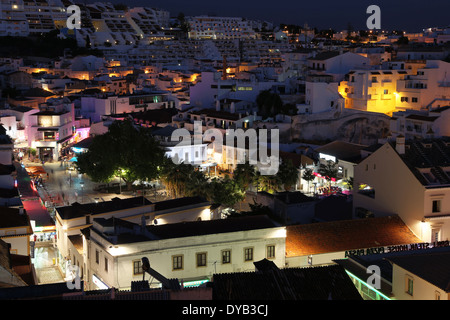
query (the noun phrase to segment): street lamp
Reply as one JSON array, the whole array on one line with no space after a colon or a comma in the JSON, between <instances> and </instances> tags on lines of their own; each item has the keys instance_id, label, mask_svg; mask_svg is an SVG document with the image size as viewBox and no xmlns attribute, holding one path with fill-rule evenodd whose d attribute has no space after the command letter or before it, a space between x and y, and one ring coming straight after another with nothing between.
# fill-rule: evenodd
<instances>
[{"instance_id":1,"label":"street lamp","mask_svg":"<svg viewBox=\"0 0 450 320\"><path fill-rule=\"evenodd\" d=\"M82 181L81 180L80 184L82 191L82 201L81 201L83 204L84 200L84 182Z\"/></svg>"}]
</instances>

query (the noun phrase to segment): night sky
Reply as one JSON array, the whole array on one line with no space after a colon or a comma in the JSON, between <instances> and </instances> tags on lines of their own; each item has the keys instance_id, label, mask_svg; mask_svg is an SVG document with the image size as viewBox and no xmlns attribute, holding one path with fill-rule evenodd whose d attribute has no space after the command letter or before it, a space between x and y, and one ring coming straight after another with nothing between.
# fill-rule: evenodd
<instances>
[{"instance_id":1,"label":"night sky","mask_svg":"<svg viewBox=\"0 0 450 320\"><path fill-rule=\"evenodd\" d=\"M276 26L281 23L301 25L307 22L309 26L325 29L332 28L338 31L346 29L349 23L356 29L366 29L366 21L370 14L365 14L368 6L374 4L381 8L381 28L389 30L405 30L411 32L420 31L424 28L436 26L450 26L450 0L352 0L348 1L322 0L307 1L301 0L176 0L109 0L112 4L125 3L129 6L143 6L154 7L168 10L172 16L177 16L181 11L186 15L196 15L239 16L251 19L258 19L273 22Z\"/></svg>"}]
</instances>

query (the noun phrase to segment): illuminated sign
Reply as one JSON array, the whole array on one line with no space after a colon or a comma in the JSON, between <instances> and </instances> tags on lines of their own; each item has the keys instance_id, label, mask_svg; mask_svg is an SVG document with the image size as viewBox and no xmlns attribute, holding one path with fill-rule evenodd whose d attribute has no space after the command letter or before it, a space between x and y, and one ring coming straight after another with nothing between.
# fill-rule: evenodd
<instances>
[{"instance_id":1,"label":"illuminated sign","mask_svg":"<svg viewBox=\"0 0 450 320\"><path fill-rule=\"evenodd\" d=\"M336 157L329 155L321 153L319 153L319 157L320 159L324 159L328 161L331 161L336 162Z\"/></svg>"},{"instance_id":2,"label":"illuminated sign","mask_svg":"<svg viewBox=\"0 0 450 320\"><path fill-rule=\"evenodd\" d=\"M418 250L422 250L427 249L441 247L446 247L450 246L449 240L445 240L447 241L442 241L430 243L419 243L400 245L391 246L383 247L378 247L363 249L358 249L345 251L345 257L354 256L359 256L375 254L380 254L398 252Z\"/></svg>"}]
</instances>

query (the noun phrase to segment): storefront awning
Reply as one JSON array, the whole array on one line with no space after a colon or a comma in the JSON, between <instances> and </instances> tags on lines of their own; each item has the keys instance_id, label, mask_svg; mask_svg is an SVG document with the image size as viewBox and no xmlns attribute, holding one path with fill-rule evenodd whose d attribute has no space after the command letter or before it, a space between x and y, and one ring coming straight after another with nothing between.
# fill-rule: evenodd
<instances>
[{"instance_id":1,"label":"storefront awning","mask_svg":"<svg viewBox=\"0 0 450 320\"><path fill-rule=\"evenodd\" d=\"M43 167L41 166L30 166L25 168L28 173L32 175L46 174L47 173Z\"/></svg>"}]
</instances>

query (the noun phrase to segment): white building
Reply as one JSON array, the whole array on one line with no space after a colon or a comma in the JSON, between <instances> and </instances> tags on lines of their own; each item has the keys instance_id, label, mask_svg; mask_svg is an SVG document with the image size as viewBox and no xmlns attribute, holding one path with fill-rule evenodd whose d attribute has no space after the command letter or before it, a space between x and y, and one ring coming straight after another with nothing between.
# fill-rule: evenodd
<instances>
[{"instance_id":1,"label":"white building","mask_svg":"<svg viewBox=\"0 0 450 320\"><path fill-rule=\"evenodd\" d=\"M325 74L333 76L333 82L339 82L344 80L344 76L351 70L358 69L368 69L370 66L370 62L368 58L352 52L334 51L325 51L320 53L315 53L310 57L308 59L309 74L319 75L323 75Z\"/></svg>"},{"instance_id":2,"label":"white building","mask_svg":"<svg viewBox=\"0 0 450 320\"><path fill-rule=\"evenodd\" d=\"M201 283L210 280L213 274L249 271L255 271L254 261L258 261L265 258L271 260L279 267L284 267L286 229L276 224L265 216L257 216L243 218L202 221L151 226L144 226L113 218L107 219L94 219L93 224L89 231L89 236L83 236L83 254L86 258L86 279L89 283L89 289L112 287L129 290L131 281L143 280L143 275L141 258L145 257L149 259L151 267L169 279L177 279L187 285L191 282ZM151 285L156 287L160 285L157 280L153 280Z\"/></svg>"},{"instance_id":3,"label":"white building","mask_svg":"<svg viewBox=\"0 0 450 320\"><path fill-rule=\"evenodd\" d=\"M147 93L124 95L113 95L91 96L85 96L81 97L81 106L80 115L86 118L90 118L92 122L97 122L101 120L102 116L111 115L117 115L127 113L143 111L150 109L170 108L175 106L174 101L170 101L167 92L155 92L153 93Z\"/></svg>"},{"instance_id":4,"label":"white building","mask_svg":"<svg viewBox=\"0 0 450 320\"><path fill-rule=\"evenodd\" d=\"M339 84L338 82L333 82L333 77L330 75L311 75L313 76L308 76L305 82L305 103L296 105L299 114L314 114L333 111L342 111L344 107L344 99L338 90Z\"/></svg>"},{"instance_id":5,"label":"white building","mask_svg":"<svg viewBox=\"0 0 450 320\"><path fill-rule=\"evenodd\" d=\"M402 135L407 139L420 138L424 139L436 137L450 136L450 129L448 125L450 122L450 105L429 110L418 111L408 110L394 113L390 121L390 132L393 138Z\"/></svg>"},{"instance_id":6,"label":"white building","mask_svg":"<svg viewBox=\"0 0 450 320\"><path fill-rule=\"evenodd\" d=\"M407 78L411 71L407 70L351 70L348 75L348 80L339 82L339 91L345 99L345 108L354 109L365 111L390 114L402 106L403 99L401 97L400 89L398 84L403 80Z\"/></svg>"},{"instance_id":7,"label":"white building","mask_svg":"<svg viewBox=\"0 0 450 320\"><path fill-rule=\"evenodd\" d=\"M441 138L405 141L405 138L399 135L395 141L386 143L360 162L355 168L354 175L354 190L353 195L354 215L362 217L369 216L381 216L397 214L414 233L425 242L434 242L448 239L450 234L450 226L448 219L450 208L450 143L447 138Z\"/></svg>"},{"instance_id":8,"label":"white building","mask_svg":"<svg viewBox=\"0 0 450 320\"><path fill-rule=\"evenodd\" d=\"M446 271L441 274L441 270L447 270L450 266L449 262L450 252L448 250L441 252L428 252L415 255L397 256L385 258L392 264L392 290L396 300L450 300L450 291L446 277Z\"/></svg>"},{"instance_id":9,"label":"white building","mask_svg":"<svg viewBox=\"0 0 450 320\"><path fill-rule=\"evenodd\" d=\"M46 103L39 105L39 112L35 113L30 116L30 124L27 135L28 139L28 146L37 149L37 154L41 160L57 160L60 152L63 147L68 144L73 135L75 122L74 115L74 104L67 98L55 99L51 98Z\"/></svg>"},{"instance_id":10,"label":"white building","mask_svg":"<svg viewBox=\"0 0 450 320\"><path fill-rule=\"evenodd\" d=\"M398 94L396 108L399 110L413 109L418 110L422 108L424 109L435 108L448 105L450 98L450 63L439 60L427 60L425 67L417 69L417 74L408 74L404 79L400 79L397 83L397 90Z\"/></svg>"},{"instance_id":11,"label":"white building","mask_svg":"<svg viewBox=\"0 0 450 320\"><path fill-rule=\"evenodd\" d=\"M256 101L256 98L261 91L272 89L274 87L286 87L285 82L271 81L256 81L256 79L249 81L234 79L230 79L222 80L222 72L202 72L200 80L194 85L190 86L190 101L192 105L203 108L215 108L218 100L220 101L225 99L245 101L252 103Z\"/></svg>"},{"instance_id":12,"label":"white building","mask_svg":"<svg viewBox=\"0 0 450 320\"><path fill-rule=\"evenodd\" d=\"M26 212L23 208L14 208L0 207L1 214L0 223L0 239L10 244L10 253L13 254L28 256L30 255L30 237L33 233L29 218Z\"/></svg>"},{"instance_id":13,"label":"white building","mask_svg":"<svg viewBox=\"0 0 450 320\"><path fill-rule=\"evenodd\" d=\"M234 39L238 38L245 39L252 39L256 38L256 34L252 28L250 23L251 22L239 17L219 17L197 16L187 18L190 28L190 30L188 34L190 39Z\"/></svg>"},{"instance_id":14,"label":"white building","mask_svg":"<svg viewBox=\"0 0 450 320\"><path fill-rule=\"evenodd\" d=\"M15 1L7 0L2 2L1 7L0 32L2 35L25 36L35 33L36 34L48 32L56 29L57 28L65 26L68 17L66 11L64 4L59 0L33 0L29 1L17 0Z\"/></svg>"},{"instance_id":15,"label":"white building","mask_svg":"<svg viewBox=\"0 0 450 320\"><path fill-rule=\"evenodd\" d=\"M63 269L65 268L64 259L69 259L73 256L70 253L72 246L70 236L79 236L82 229L91 226L94 218L103 218L107 219L113 217L118 218L135 223L140 223L143 216L149 224L164 224L185 221L208 220L213 218L209 202L197 197L186 198L182 198L153 203L142 197L135 197L122 199L116 198L109 201L105 201L85 204L80 204L76 203L69 206L56 208L55 222L57 237L57 245L60 257L60 264Z\"/></svg>"}]
</instances>

